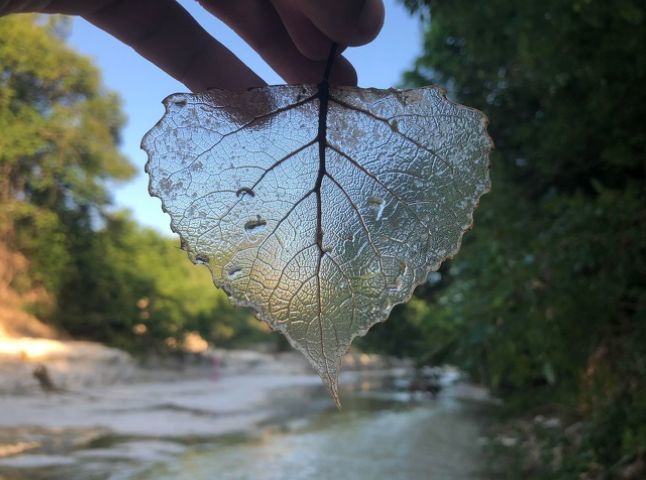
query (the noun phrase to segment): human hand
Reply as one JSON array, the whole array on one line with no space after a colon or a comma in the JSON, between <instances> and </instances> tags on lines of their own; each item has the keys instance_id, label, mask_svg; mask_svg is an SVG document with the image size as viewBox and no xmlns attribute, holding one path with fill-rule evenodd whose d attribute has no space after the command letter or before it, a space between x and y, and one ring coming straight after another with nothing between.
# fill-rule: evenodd
<instances>
[{"instance_id":1,"label":"human hand","mask_svg":"<svg viewBox=\"0 0 646 480\"><path fill-rule=\"evenodd\" d=\"M130 46L143 56L194 91L201 91L211 88L239 90L265 85L263 80L202 28L176 0L0 0L0 15L23 12L56 13L81 16ZM332 41L344 46L369 43L378 34L384 19L383 0L197 0L203 7L226 23L254 48L288 83L316 83L320 80ZM356 84L356 72L349 62L341 56L336 60L330 82L349 85Z\"/></svg>"}]
</instances>

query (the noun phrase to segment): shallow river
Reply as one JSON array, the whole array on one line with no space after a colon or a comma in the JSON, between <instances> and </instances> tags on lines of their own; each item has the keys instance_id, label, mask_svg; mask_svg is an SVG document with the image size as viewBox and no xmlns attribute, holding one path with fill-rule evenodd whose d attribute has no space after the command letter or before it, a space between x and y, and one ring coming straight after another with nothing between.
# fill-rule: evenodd
<instances>
[{"instance_id":1,"label":"shallow river","mask_svg":"<svg viewBox=\"0 0 646 480\"><path fill-rule=\"evenodd\" d=\"M187 438L172 442L149 439L109 438L93 448L108 451L146 449L157 452L144 461L107 455L103 460L95 454L87 457L87 461L47 468L0 470L0 479L15 480L256 480L382 480L473 480L482 478L483 461L481 447L486 408L478 402L460 400L455 394L460 387L448 387L437 398L413 396L383 379L377 382L358 381L346 385L343 394L344 408L341 413L334 409L322 388L306 386L273 392L270 404L275 414L253 433L229 435L208 440Z\"/></svg>"},{"instance_id":2,"label":"shallow river","mask_svg":"<svg viewBox=\"0 0 646 480\"><path fill-rule=\"evenodd\" d=\"M264 434L249 438L230 439L190 450L174 463L136 478L143 480L265 479L269 480L334 479L407 480L420 479L456 480L477 479L480 466L478 418L474 409L454 400L446 398L409 405L367 397L348 402L345 413L326 412L316 416L309 421L295 422L283 429L269 429Z\"/></svg>"}]
</instances>

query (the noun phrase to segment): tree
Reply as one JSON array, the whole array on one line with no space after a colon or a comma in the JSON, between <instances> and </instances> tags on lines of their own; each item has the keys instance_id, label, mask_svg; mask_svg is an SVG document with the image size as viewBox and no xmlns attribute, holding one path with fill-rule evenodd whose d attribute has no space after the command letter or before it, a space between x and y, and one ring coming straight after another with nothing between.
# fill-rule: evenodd
<instances>
[{"instance_id":1,"label":"tree","mask_svg":"<svg viewBox=\"0 0 646 480\"><path fill-rule=\"evenodd\" d=\"M74 230L90 224L110 201L105 184L109 180L126 180L134 174L133 166L117 151L118 133L123 121L117 96L101 87L99 73L88 59L76 53L64 44L65 19L55 17L47 20L31 15L0 17L0 191L2 241L30 256L33 280L56 293L69 265L70 253L67 241Z\"/></svg>"},{"instance_id":2,"label":"tree","mask_svg":"<svg viewBox=\"0 0 646 480\"><path fill-rule=\"evenodd\" d=\"M458 363L512 402L534 407L550 403L587 422L589 433L579 453L565 459L562 475L593 470L595 465L623 465L646 448L646 224L644 220L646 157L646 134L642 125L646 109L646 11L640 1L597 2L580 0L466 2L462 0L424 2L411 0L404 3L426 17L423 54L404 78L407 85L438 83L447 86L453 99L483 110L490 117L490 132L498 149L493 158L493 192L484 198L476 217L476 225L450 268L450 280L440 289L419 293L432 302L423 325L442 325L442 335L425 335L428 351L441 352L441 359Z\"/></svg>"},{"instance_id":3,"label":"tree","mask_svg":"<svg viewBox=\"0 0 646 480\"><path fill-rule=\"evenodd\" d=\"M192 265L175 240L163 238L155 231L140 227L124 213L108 216L102 229L73 237L77 247L74 254L75 274L67 278L66 287L58 297L58 310L55 317L60 325L77 336L109 343L141 354L153 349L164 352L170 344L171 349L180 346L187 332L194 332L218 346L228 346L269 340L260 325L250 313L233 307L224 292L215 288L207 269Z\"/></svg>"},{"instance_id":4,"label":"tree","mask_svg":"<svg viewBox=\"0 0 646 480\"><path fill-rule=\"evenodd\" d=\"M12 301L13 310L25 310L76 337L106 342L139 352L180 344L187 332L195 331L218 345L267 340L259 325L247 312L234 310L229 304L224 293L214 288L207 272L191 265L175 243L150 230L139 227L126 214L109 212L111 201L107 184L129 179L134 173L133 165L118 151L119 133L123 120L118 97L102 87L99 71L88 60L64 44L68 20L58 17L45 18L32 15L13 15L0 18L0 252L14 266L3 265L1 288L10 291L6 298L23 297L23 302ZM19 312L4 312L0 321L14 322Z\"/></svg>"},{"instance_id":5,"label":"tree","mask_svg":"<svg viewBox=\"0 0 646 480\"><path fill-rule=\"evenodd\" d=\"M28 298L27 292L44 289L50 293L49 300L42 295L25 307L42 318L51 315L55 302L51 300L64 288L64 279L72 273L74 252L70 240L75 233L99 219L110 199L105 186L107 181L127 180L134 173L133 166L117 151L118 133L123 121L116 95L105 90L101 85L98 71L89 60L70 49L64 42L67 20L56 16L48 19L31 15L0 17L0 147L0 240L5 248L29 258L29 269L10 275L7 287Z\"/></svg>"}]
</instances>

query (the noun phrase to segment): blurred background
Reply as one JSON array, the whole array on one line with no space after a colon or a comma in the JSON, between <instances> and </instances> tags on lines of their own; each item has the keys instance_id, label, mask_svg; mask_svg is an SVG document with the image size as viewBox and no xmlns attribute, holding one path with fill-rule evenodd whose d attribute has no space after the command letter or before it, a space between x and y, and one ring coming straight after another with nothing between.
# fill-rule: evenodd
<instances>
[{"instance_id":1,"label":"blurred background","mask_svg":"<svg viewBox=\"0 0 646 480\"><path fill-rule=\"evenodd\" d=\"M232 308L223 292L214 288L207 270L190 264L157 200L148 196L140 138L163 115L162 98L185 88L112 38L79 19L22 15L0 18L0 479L362 478L442 479L646 479L646 7L641 0L452 1L390 0L383 32L371 45L347 51L363 87L445 85L451 99L486 112L496 149L492 158L492 191L483 199L459 255L431 275L409 303L396 307L389 320L358 340L344 363L348 374L342 378L343 413L339 413L300 358L290 353L286 342L242 309ZM192 14L269 83L283 83L255 53L194 2L181 2Z\"/></svg>"}]
</instances>

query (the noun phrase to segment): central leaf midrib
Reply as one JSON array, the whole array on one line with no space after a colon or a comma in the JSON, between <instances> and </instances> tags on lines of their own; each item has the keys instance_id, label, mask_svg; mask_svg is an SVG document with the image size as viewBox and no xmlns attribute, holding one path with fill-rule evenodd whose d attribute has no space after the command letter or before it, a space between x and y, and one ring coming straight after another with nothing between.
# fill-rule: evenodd
<instances>
[{"instance_id":1,"label":"central leaf midrib","mask_svg":"<svg viewBox=\"0 0 646 480\"><path fill-rule=\"evenodd\" d=\"M327 79L324 79L318 86L317 96L319 100L318 131L316 139L318 144L319 162L318 174L313 189L316 195L317 205L317 219L316 240L321 258L325 253L323 246L322 209L321 187L323 179L327 173L326 168L327 129L327 119L329 96L329 85Z\"/></svg>"},{"instance_id":2,"label":"central leaf midrib","mask_svg":"<svg viewBox=\"0 0 646 480\"><path fill-rule=\"evenodd\" d=\"M321 351L328 385L332 388L335 383L336 379L332 377L329 370L328 361L325 351L325 345L323 333L322 309L322 297L320 272L322 259L326 252L323 245L322 204L321 188L323 179L326 175L327 122L329 95L329 75L335 56L336 48L336 44L333 44L322 79L318 86L317 96L319 101L318 124L318 133L316 139L318 143L319 163L319 167L317 176L313 190L316 196L317 217L316 220L316 242L318 250L318 255L315 273L317 285L317 297L319 338ZM341 405L336 391L331 391L337 406Z\"/></svg>"}]
</instances>

